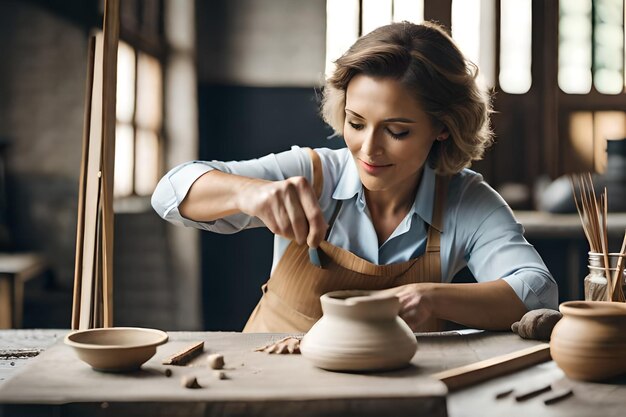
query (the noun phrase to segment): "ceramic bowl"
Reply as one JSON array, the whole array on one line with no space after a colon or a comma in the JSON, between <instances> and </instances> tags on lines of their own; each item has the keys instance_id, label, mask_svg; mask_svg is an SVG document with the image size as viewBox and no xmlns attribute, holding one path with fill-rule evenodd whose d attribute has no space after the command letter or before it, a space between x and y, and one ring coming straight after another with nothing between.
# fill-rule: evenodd
<instances>
[{"instance_id":1,"label":"ceramic bowl","mask_svg":"<svg viewBox=\"0 0 626 417\"><path fill-rule=\"evenodd\" d=\"M163 331L154 329L125 327L114 327L112 328L97 328L72 332L65 337L64 342L73 348L80 359L97 371L122 372L137 370L156 353L156 347L168 341L168 335Z\"/></svg>"}]
</instances>

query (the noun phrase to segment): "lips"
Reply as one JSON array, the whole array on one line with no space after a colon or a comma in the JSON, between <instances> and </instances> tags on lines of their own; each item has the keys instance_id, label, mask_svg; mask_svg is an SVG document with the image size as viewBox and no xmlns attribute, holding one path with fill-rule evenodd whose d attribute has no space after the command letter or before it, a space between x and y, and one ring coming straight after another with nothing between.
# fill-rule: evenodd
<instances>
[{"instance_id":1,"label":"lips","mask_svg":"<svg viewBox=\"0 0 626 417\"><path fill-rule=\"evenodd\" d=\"M392 166L392 164L370 163L364 161L360 159L359 158L359 162L364 170L369 173L372 174L377 174L382 172L386 169Z\"/></svg>"}]
</instances>

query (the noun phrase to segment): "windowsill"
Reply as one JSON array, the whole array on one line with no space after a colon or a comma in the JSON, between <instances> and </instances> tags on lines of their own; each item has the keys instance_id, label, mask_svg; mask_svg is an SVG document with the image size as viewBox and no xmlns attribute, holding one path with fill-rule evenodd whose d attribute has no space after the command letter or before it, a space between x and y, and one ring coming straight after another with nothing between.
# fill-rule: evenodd
<instances>
[{"instance_id":1,"label":"windowsill","mask_svg":"<svg viewBox=\"0 0 626 417\"><path fill-rule=\"evenodd\" d=\"M128 196L126 197L118 197L114 198L113 207L115 213L123 213L127 214L138 213L144 213L152 211L151 200L150 202L151 196Z\"/></svg>"}]
</instances>

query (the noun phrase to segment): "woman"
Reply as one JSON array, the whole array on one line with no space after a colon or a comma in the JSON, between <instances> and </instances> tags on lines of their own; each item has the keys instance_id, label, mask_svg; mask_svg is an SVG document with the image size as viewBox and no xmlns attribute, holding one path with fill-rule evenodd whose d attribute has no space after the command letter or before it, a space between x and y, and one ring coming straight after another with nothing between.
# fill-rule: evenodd
<instances>
[{"instance_id":1,"label":"woman","mask_svg":"<svg viewBox=\"0 0 626 417\"><path fill-rule=\"evenodd\" d=\"M304 332L321 316L319 295L335 289L385 289L401 299L401 316L415 331L437 330L441 319L483 329L506 329L529 309L557 307L557 286L535 249L524 240L522 229L501 197L474 172L464 168L481 157L490 142L489 103L475 83L477 68L464 58L449 36L435 23L417 25L406 22L384 26L360 38L339 60L324 89L323 117L346 141L347 148L336 150L298 148L246 162L190 162L174 168L159 183L152 199L154 208L165 220L220 233L232 233L251 227L267 226L275 235L274 261L269 281L263 287L263 296L243 331ZM468 284L450 284L454 274L467 265L479 282Z\"/></svg>"}]
</instances>

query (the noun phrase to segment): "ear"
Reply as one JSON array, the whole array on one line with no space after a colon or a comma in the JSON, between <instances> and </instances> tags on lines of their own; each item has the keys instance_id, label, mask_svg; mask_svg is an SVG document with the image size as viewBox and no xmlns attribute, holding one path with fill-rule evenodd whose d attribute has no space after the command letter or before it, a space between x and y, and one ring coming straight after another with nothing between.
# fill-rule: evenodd
<instances>
[{"instance_id":1,"label":"ear","mask_svg":"<svg viewBox=\"0 0 626 417\"><path fill-rule=\"evenodd\" d=\"M436 138L436 140L441 142L447 140L449 137L449 133L447 129L445 128L443 128L439 133Z\"/></svg>"}]
</instances>

